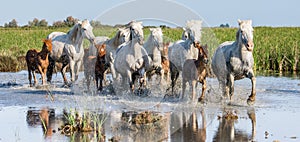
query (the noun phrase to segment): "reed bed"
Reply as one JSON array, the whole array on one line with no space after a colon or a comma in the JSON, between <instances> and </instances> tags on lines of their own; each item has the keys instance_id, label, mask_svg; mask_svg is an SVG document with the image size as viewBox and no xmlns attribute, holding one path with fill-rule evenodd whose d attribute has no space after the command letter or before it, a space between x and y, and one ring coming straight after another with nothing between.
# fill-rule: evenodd
<instances>
[{"instance_id":1,"label":"reed bed","mask_svg":"<svg viewBox=\"0 0 300 142\"><path fill-rule=\"evenodd\" d=\"M299 47L300 43L300 27L254 27L254 38L255 48L254 50L255 70L262 71L283 71L296 72L300 70L300 66L299 61L300 51ZM46 37L50 32L57 31L67 32L70 28L55 28L51 27L45 28L27 28L0 28L0 72L14 72L26 69L25 62L21 62L27 51L32 48L40 49L42 46L42 39ZM230 41L235 40L236 28L203 28L202 38L201 40L203 44L208 44L211 57L219 44L225 41ZM164 38L165 42L173 42L181 38L182 28L163 28ZM99 27L93 29L95 36L104 36L113 37L118 29L116 28L108 26ZM149 34L149 29L147 26L144 30L145 40ZM83 47L88 48L89 44L86 40Z\"/></svg>"}]
</instances>

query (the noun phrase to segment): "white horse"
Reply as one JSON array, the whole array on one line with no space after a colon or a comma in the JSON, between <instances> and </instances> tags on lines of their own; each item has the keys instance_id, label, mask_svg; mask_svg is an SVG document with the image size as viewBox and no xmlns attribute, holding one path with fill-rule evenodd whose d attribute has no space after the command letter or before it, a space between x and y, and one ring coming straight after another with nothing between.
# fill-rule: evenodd
<instances>
[{"instance_id":1,"label":"white horse","mask_svg":"<svg viewBox=\"0 0 300 142\"><path fill-rule=\"evenodd\" d=\"M187 34L187 37L183 36L182 38L186 39L184 40L180 40L176 42L171 46L169 48L169 56L170 64L171 78L172 84L171 82L172 92L173 94L173 89L174 87L180 71L182 71L184 62L188 59L197 59L198 57L198 50L199 49L195 48L195 44L200 44L201 34L201 27L202 21L196 20L190 20L192 21L187 21L185 31L183 35Z\"/></svg>"},{"instance_id":2,"label":"white horse","mask_svg":"<svg viewBox=\"0 0 300 142\"><path fill-rule=\"evenodd\" d=\"M230 42L225 42L220 45L217 49L212 59L212 68L215 75L216 75L224 95L230 97L231 101L234 91L234 80L238 80L246 77L251 79L252 85L252 90L251 94L247 100L248 104L254 103L256 94L255 88L256 84L256 79L253 70L254 61L252 52L254 48L253 37L253 29L251 20L246 20L244 21L238 20L239 26L236 36L236 41Z\"/></svg>"},{"instance_id":3,"label":"white horse","mask_svg":"<svg viewBox=\"0 0 300 142\"><path fill-rule=\"evenodd\" d=\"M148 72L147 70L147 75L149 78L156 73L160 73L158 74L162 75L162 53L161 53L163 49L163 34L161 28L150 28L150 35L146 42L145 41L144 48L145 48L147 52L149 57L150 57L152 61L151 62L151 68ZM162 82L162 77L161 80Z\"/></svg>"},{"instance_id":4,"label":"white horse","mask_svg":"<svg viewBox=\"0 0 300 142\"><path fill-rule=\"evenodd\" d=\"M146 51L143 46L143 29L142 22L137 22L133 21L128 24L130 29L130 41L123 44L121 46L117 51L115 60L114 64L116 71L116 72L120 74L122 78L122 84L125 85L127 78L132 92L134 89L135 74L137 74L143 76L145 75L144 72L148 68L150 63L149 62L148 55Z\"/></svg>"},{"instance_id":5,"label":"white horse","mask_svg":"<svg viewBox=\"0 0 300 142\"><path fill-rule=\"evenodd\" d=\"M63 63L61 72L63 76L64 82L66 84L68 84L68 82L65 74L67 65L70 64L71 82L73 82L77 79L79 70L82 64L83 57L84 53L83 44L83 39L86 38L92 43L94 43L94 39L95 37L92 31L93 29L88 20L83 20L85 21L78 21L71 29L67 34L64 34L60 32L51 33L48 37L52 37L52 44L53 46L52 50L52 54L50 54L50 66L48 67L47 78L49 82L51 81L52 77L53 69L55 65L55 62L59 62ZM75 68L76 65L76 70Z\"/></svg>"}]
</instances>

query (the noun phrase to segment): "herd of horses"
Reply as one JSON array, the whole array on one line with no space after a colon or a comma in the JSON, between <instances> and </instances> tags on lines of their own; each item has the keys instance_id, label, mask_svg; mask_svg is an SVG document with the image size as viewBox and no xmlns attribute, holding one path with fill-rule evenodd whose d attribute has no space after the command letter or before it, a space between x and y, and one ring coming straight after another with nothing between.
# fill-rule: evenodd
<instances>
[{"instance_id":1,"label":"herd of horses","mask_svg":"<svg viewBox=\"0 0 300 142\"><path fill-rule=\"evenodd\" d=\"M78 73L83 63L84 73L88 89L92 80L96 81L97 90L101 91L103 88L103 80L106 80L106 74L111 72L113 81L118 81L122 80L123 87L128 89L132 92L136 89L134 85L138 79L139 85L138 89L146 85L147 81L156 73L160 78L160 83L165 82L170 83L170 88L174 94L174 88L180 73L182 74L182 99L184 96L187 82L191 88L192 100L196 98L196 88L199 81L202 85L202 93L198 100L201 101L205 100L206 80L208 72L208 63L210 59L208 51L208 46L201 41L201 35L202 21L198 20L187 21L181 39L173 43L163 43L163 34L161 28L150 28L150 35L144 44L143 22L131 21L123 27L118 29L115 36L111 39L103 36L99 37L95 37L93 33L93 28L87 20L77 22L68 33L58 32L53 32L43 40L44 44L40 52L34 49L27 52L26 56L26 60L28 68L30 86L37 85L37 80L34 73L37 71L41 74L43 86L46 82L46 74L47 76L47 81L51 83L53 71L57 63L62 65L61 73L63 77L64 85L69 86L78 79ZM255 89L256 80L253 71L253 64L254 64L252 52L254 47L253 38L253 29L251 20L238 20L238 28L235 41L222 43L216 50L212 58L211 64L212 70L219 82L220 87L225 97L229 97L231 101L234 91L234 81L246 77L252 80L252 91L247 101L250 104L254 103L256 94ZM88 39L91 45L88 49L83 49L83 39ZM71 81L67 81L66 72L69 65ZM34 83L32 84L32 77L31 72L34 77Z\"/></svg>"}]
</instances>

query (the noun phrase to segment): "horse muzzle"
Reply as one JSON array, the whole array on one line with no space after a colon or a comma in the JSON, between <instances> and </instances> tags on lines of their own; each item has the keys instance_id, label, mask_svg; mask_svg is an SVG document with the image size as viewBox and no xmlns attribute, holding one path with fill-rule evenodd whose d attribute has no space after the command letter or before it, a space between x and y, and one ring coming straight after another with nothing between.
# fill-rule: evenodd
<instances>
[{"instance_id":1,"label":"horse muzzle","mask_svg":"<svg viewBox=\"0 0 300 142\"><path fill-rule=\"evenodd\" d=\"M251 41L249 41L246 45L246 47L248 51L252 52L254 48L254 43Z\"/></svg>"}]
</instances>

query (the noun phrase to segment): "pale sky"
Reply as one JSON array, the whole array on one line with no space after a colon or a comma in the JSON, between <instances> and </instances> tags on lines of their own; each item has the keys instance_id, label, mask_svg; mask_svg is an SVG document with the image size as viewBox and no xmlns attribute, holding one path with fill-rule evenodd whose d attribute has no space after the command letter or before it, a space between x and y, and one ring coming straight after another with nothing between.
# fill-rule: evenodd
<instances>
[{"instance_id":1,"label":"pale sky","mask_svg":"<svg viewBox=\"0 0 300 142\"><path fill-rule=\"evenodd\" d=\"M72 16L81 20L86 19L91 20L95 19L100 20L101 23L114 25L127 23L131 20L142 20L150 22L154 22L171 23L177 25L182 25L186 20L195 19L201 19L205 22L207 26L217 26L228 23L231 26L237 26L237 19L253 19L253 26L300 26L300 0L249 0L245 1L241 0L163 0L132 0L128 1L120 0L81 0L83 1L67 0L6 0L1 2L0 17L0 25L7 23L13 19L17 19L18 25L24 25L35 18L44 19L51 25L54 21L63 20L68 16Z\"/></svg>"}]
</instances>

